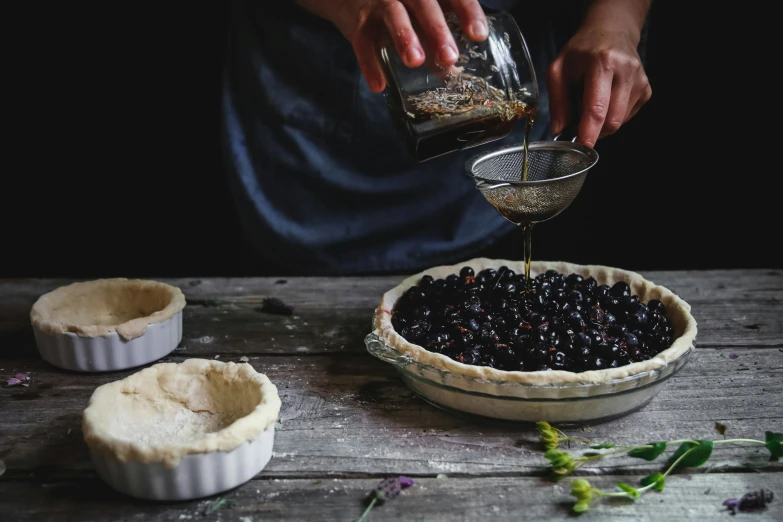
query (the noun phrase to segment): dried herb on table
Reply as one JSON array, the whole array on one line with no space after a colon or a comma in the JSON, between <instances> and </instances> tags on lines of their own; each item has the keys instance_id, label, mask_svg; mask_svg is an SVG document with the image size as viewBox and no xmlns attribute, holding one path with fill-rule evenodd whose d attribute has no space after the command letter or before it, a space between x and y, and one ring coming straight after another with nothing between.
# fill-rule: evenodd
<instances>
[{"instance_id":1,"label":"dried herb on table","mask_svg":"<svg viewBox=\"0 0 783 522\"><path fill-rule=\"evenodd\" d=\"M783 433L765 431L765 440L744 439L696 440L685 439L672 441L657 441L635 446L620 446L613 443L599 442L586 439L569 437L545 421L536 423L541 443L546 449L544 456L550 463L551 474L554 480L560 480L571 474L589 461L620 455L624 455L649 461L654 461L671 447L677 444L677 448L667 460L663 472L656 472L640 480L641 487L637 488L625 483L616 483L620 491L612 492L603 491L584 479L574 480L571 485L571 495L577 498L573 510L580 513L587 511L596 500L605 497L618 497L636 499L653 488L661 493L665 488L667 477L672 473L683 468L695 468L703 465L711 456L715 445L726 443L764 445L770 453L770 460L776 460L783 456ZM563 441L574 441L588 444L590 450L580 455L573 455L557 448ZM757 492L747 498L744 505L748 508L768 503L772 498L772 492L762 494ZM740 509L741 500L729 499L723 505ZM596 450L609 450L604 452Z\"/></svg>"},{"instance_id":2,"label":"dried herb on table","mask_svg":"<svg viewBox=\"0 0 783 522\"><path fill-rule=\"evenodd\" d=\"M204 515L210 514L220 509L229 508L233 506L232 502L224 497L219 497L212 502L208 504L204 511Z\"/></svg>"},{"instance_id":3,"label":"dried herb on table","mask_svg":"<svg viewBox=\"0 0 783 522\"><path fill-rule=\"evenodd\" d=\"M737 510L742 511L754 511L764 509L773 499L773 492L764 488L759 490L746 493L739 499L728 499L722 503L730 511L733 516Z\"/></svg>"},{"instance_id":4,"label":"dried herb on table","mask_svg":"<svg viewBox=\"0 0 783 522\"><path fill-rule=\"evenodd\" d=\"M370 503L362 515L356 522L363 522L366 518L372 508L376 505L383 505L386 501L396 498L405 489L414 485L414 481L408 477L402 476L394 478L390 478L382 480L370 495Z\"/></svg>"},{"instance_id":5,"label":"dried herb on table","mask_svg":"<svg viewBox=\"0 0 783 522\"><path fill-rule=\"evenodd\" d=\"M263 299L261 306L257 310L264 313L279 315L291 315L293 312L293 307L286 304L280 299L273 297L268 297Z\"/></svg>"},{"instance_id":6,"label":"dried herb on table","mask_svg":"<svg viewBox=\"0 0 783 522\"><path fill-rule=\"evenodd\" d=\"M25 387L29 386L29 375L21 372L15 375L7 380L7 386L11 387L14 386L21 386Z\"/></svg>"}]
</instances>

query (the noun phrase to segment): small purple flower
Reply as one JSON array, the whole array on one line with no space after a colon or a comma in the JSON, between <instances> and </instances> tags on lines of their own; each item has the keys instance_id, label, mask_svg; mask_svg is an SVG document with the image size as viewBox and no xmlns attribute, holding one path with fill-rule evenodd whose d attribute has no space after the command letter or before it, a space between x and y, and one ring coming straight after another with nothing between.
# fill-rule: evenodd
<instances>
[{"instance_id":1,"label":"small purple flower","mask_svg":"<svg viewBox=\"0 0 783 522\"><path fill-rule=\"evenodd\" d=\"M366 518L371 510L376 504L381 505L386 501L395 498L400 494L402 490L406 489L414 485L414 482L411 478L403 476L399 476L395 478L389 478L382 480L370 495L370 502L366 509L357 522L363 522Z\"/></svg>"},{"instance_id":2,"label":"small purple flower","mask_svg":"<svg viewBox=\"0 0 783 522\"><path fill-rule=\"evenodd\" d=\"M414 484L413 480L407 477L401 476L398 477L385 479L381 481L373 492L373 495L377 498L379 503L395 498L400 494L402 490L406 489Z\"/></svg>"},{"instance_id":3,"label":"small purple flower","mask_svg":"<svg viewBox=\"0 0 783 522\"><path fill-rule=\"evenodd\" d=\"M726 506L727 510L731 510L732 514L735 514L737 509L738 509L740 501L739 499L734 498L732 499L728 499L724 501L722 505Z\"/></svg>"},{"instance_id":4,"label":"small purple flower","mask_svg":"<svg viewBox=\"0 0 783 522\"><path fill-rule=\"evenodd\" d=\"M773 492L767 489L758 489L760 490L748 492L739 499L728 499L722 503L729 510L731 510L731 514L735 514L737 510L742 511L751 511L765 508L767 504L771 502L773 498Z\"/></svg>"},{"instance_id":5,"label":"small purple flower","mask_svg":"<svg viewBox=\"0 0 783 522\"><path fill-rule=\"evenodd\" d=\"M728 358L733 360L738 358L738 355L734 353L730 353Z\"/></svg>"},{"instance_id":6,"label":"small purple flower","mask_svg":"<svg viewBox=\"0 0 783 522\"><path fill-rule=\"evenodd\" d=\"M10 386L20 386L18 385L28 386L27 382L29 381L29 375L20 372L15 375L7 380L7 384L10 388Z\"/></svg>"},{"instance_id":7,"label":"small purple flower","mask_svg":"<svg viewBox=\"0 0 783 522\"><path fill-rule=\"evenodd\" d=\"M402 489L405 489L414 485L414 483L413 479L403 476L399 476L398 479Z\"/></svg>"}]
</instances>

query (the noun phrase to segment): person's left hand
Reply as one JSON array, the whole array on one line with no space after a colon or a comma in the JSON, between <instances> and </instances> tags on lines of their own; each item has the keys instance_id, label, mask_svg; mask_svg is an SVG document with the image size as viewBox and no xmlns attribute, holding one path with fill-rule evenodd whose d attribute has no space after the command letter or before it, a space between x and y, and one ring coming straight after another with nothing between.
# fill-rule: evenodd
<instances>
[{"instance_id":1,"label":"person's left hand","mask_svg":"<svg viewBox=\"0 0 783 522\"><path fill-rule=\"evenodd\" d=\"M548 69L546 79L548 91L553 135L558 135L570 122L571 112L569 92L573 85L583 84L581 117L578 126L578 142L593 148L598 139L614 133L638 112L641 107L651 98L652 90L637 50L637 43L631 34L623 30L615 30L597 27L583 26L569 41Z\"/></svg>"}]
</instances>

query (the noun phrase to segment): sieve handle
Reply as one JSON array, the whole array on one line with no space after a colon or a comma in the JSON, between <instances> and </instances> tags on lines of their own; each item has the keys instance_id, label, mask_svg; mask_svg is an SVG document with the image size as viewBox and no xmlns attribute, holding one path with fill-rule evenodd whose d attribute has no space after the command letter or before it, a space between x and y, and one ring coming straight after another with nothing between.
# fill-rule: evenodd
<instances>
[{"instance_id":1,"label":"sieve handle","mask_svg":"<svg viewBox=\"0 0 783 522\"><path fill-rule=\"evenodd\" d=\"M582 81L576 84L571 85L569 94L570 96L570 104L571 116L569 122L565 127L558 135L554 137L554 141L563 141L567 140L573 143L577 140L579 122L581 117L582 109L582 95L584 87Z\"/></svg>"}]
</instances>

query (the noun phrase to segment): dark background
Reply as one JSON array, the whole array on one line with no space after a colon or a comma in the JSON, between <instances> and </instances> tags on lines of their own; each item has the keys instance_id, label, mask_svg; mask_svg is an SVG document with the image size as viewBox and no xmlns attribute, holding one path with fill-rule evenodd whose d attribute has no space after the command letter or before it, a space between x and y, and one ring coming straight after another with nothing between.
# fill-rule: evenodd
<instances>
[{"instance_id":1,"label":"dark background","mask_svg":"<svg viewBox=\"0 0 783 522\"><path fill-rule=\"evenodd\" d=\"M53 7L31 2L15 20L21 30L8 53L6 115L5 166L0 185L3 231L0 258L0 277L209 276L267 275L262 267L243 262L245 250L225 179L219 137L219 94L230 3L162 3L73 5ZM732 56L733 42L745 42L761 30L737 23L730 32L668 2L656 1L650 15L647 68L654 97L620 132L595 145L601 157L576 201L558 218L535 226L533 257L610 265L637 270L779 267L777 243L781 238L775 188L777 137L765 136L758 124L773 107L764 103L779 96L764 91L772 85L750 69L751 55L738 62Z\"/></svg>"}]
</instances>

